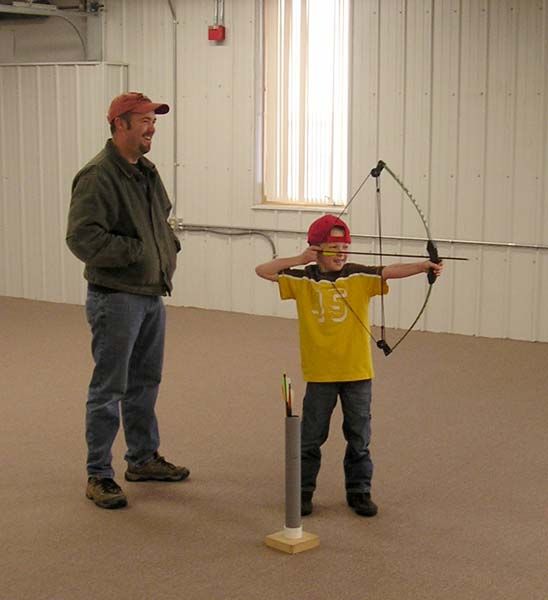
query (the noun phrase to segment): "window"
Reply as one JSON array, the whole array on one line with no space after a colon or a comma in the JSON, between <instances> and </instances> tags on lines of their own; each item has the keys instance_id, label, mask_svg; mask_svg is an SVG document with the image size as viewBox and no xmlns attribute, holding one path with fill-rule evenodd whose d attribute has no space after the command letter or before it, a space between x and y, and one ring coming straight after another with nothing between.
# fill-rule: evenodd
<instances>
[{"instance_id":1,"label":"window","mask_svg":"<svg viewBox=\"0 0 548 600\"><path fill-rule=\"evenodd\" d=\"M348 161L349 81L349 0L264 0L265 63L263 163L264 173L264 202L312 205L344 205L347 195Z\"/></svg>"}]
</instances>

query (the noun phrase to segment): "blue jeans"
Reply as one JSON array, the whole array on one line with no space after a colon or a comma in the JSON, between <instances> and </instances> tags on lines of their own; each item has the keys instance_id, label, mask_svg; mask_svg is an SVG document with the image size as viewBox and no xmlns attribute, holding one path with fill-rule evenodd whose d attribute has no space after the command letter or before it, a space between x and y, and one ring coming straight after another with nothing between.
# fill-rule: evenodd
<instances>
[{"instance_id":1,"label":"blue jeans","mask_svg":"<svg viewBox=\"0 0 548 600\"><path fill-rule=\"evenodd\" d=\"M347 492L370 492L373 469L369 448L371 433L371 380L360 380L360 381L324 383L308 382L303 403L303 411L301 441L301 490L314 492L316 485L316 481L321 463L321 447L328 437L331 416L337 402L337 397L340 396L343 415L343 431L347 444L344 459L345 486Z\"/></svg>"},{"instance_id":2,"label":"blue jeans","mask_svg":"<svg viewBox=\"0 0 548 600\"><path fill-rule=\"evenodd\" d=\"M151 458L159 447L159 436L155 407L162 372L165 332L165 308L161 297L88 290L86 313L92 334L92 350L95 366L89 387L86 409L86 437L88 449L87 470L89 476L113 478L112 457L112 446L119 429L121 408L124 431L127 447L125 458L131 465L141 465Z\"/></svg>"}]
</instances>

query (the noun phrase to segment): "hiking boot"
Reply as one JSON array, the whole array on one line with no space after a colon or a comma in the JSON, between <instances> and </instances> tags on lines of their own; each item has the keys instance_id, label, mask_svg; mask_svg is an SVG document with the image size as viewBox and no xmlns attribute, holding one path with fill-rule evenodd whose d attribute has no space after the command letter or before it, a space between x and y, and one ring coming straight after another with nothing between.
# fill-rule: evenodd
<instances>
[{"instance_id":1,"label":"hiking boot","mask_svg":"<svg viewBox=\"0 0 548 600\"><path fill-rule=\"evenodd\" d=\"M150 460L141 466L128 465L125 475L125 480L134 482L155 480L153 481L181 481L187 478L190 474L188 468L176 466L168 462L156 452Z\"/></svg>"},{"instance_id":2,"label":"hiking boot","mask_svg":"<svg viewBox=\"0 0 548 600\"><path fill-rule=\"evenodd\" d=\"M372 501L370 493L361 493L347 492L347 503L358 515L366 517L371 517L376 515L378 511L377 505Z\"/></svg>"},{"instance_id":3,"label":"hiking boot","mask_svg":"<svg viewBox=\"0 0 548 600\"><path fill-rule=\"evenodd\" d=\"M92 476L88 478L86 493L86 497L92 500L98 506L102 508L113 509L121 508L127 506L127 499L123 491L117 483L111 478L100 478Z\"/></svg>"},{"instance_id":4,"label":"hiking boot","mask_svg":"<svg viewBox=\"0 0 548 600\"><path fill-rule=\"evenodd\" d=\"M311 514L313 510L313 506L312 502L313 492L305 491L301 491L301 516L306 516Z\"/></svg>"}]
</instances>

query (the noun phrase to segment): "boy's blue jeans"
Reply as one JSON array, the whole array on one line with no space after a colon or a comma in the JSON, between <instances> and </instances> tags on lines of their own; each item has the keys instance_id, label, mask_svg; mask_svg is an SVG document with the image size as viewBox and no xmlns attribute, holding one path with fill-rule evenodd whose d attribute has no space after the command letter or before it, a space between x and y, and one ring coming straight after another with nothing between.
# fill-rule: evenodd
<instances>
[{"instance_id":1,"label":"boy's blue jeans","mask_svg":"<svg viewBox=\"0 0 548 600\"><path fill-rule=\"evenodd\" d=\"M314 492L321 461L321 447L328 437L331 416L339 395L343 413L343 431L347 444L344 460L345 484L346 492L370 492L373 472L373 464L370 457L369 446L371 435L371 380L360 380L360 381L325 383L308 382L303 403L303 409L301 443L301 490Z\"/></svg>"},{"instance_id":2,"label":"boy's blue jeans","mask_svg":"<svg viewBox=\"0 0 548 600\"><path fill-rule=\"evenodd\" d=\"M140 465L150 459L159 447L159 436L155 407L162 372L165 331L165 308L161 297L140 295L119 292L111 293L100 291L88 290L86 313L92 334L92 350L95 366L89 387L86 409L86 437L88 448L87 471L89 476L113 478L114 474L112 466L112 445L119 429L121 408L127 451L125 458L131 465Z\"/></svg>"}]
</instances>

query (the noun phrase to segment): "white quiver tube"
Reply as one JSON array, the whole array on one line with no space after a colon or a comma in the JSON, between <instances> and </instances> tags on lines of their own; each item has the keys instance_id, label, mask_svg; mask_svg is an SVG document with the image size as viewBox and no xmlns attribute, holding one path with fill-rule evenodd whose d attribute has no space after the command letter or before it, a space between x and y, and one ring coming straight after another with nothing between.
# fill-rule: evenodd
<instances>
[{"instance_id":1,"label":"white quiver tube","mask_svg":"<svg viewBox=\"0 0 548 600\"><path fill-rule=\"evenodd\" d=\"M284 532L287 537L291 539L300 539L303 535L301 520L301 494L300 490L301 484L301 419L297 416L286 416L285 421L285 523Z\"/></svg>"},{"instance_id":2,"label":"white quiver tube","mask_svg":"<svg viewBox=\"0 0 548 600\"><path fill-rule=\"evenodd\" d=\"M285 524L284 529L273 534L267 535L264 540L265 544L270 547L287 553L294 554L308 550L319 546L319 536L303 531L301 523L301 440L301 418L287 413L285 420Z\"/></svg>"}]
</instances>

